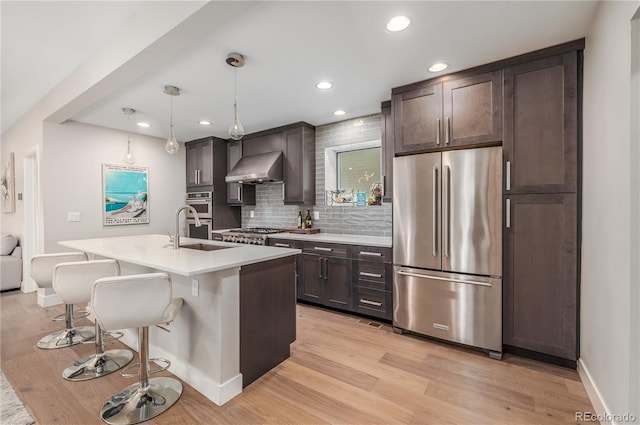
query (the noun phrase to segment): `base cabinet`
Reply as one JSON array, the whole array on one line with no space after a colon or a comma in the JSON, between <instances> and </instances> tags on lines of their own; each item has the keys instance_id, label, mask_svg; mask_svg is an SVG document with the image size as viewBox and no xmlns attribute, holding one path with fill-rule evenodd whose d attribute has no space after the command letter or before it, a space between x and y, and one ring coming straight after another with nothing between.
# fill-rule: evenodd
<instances>
[{"instance_id":1,"label":"base cabinet","mask_svg":"<svg viewBox=\"0 0 640 425\"><path fill-rule=\"evenodd\" d=\"M351 261L348 257L348 246L339 244L315 243L305 243L303 247L302 262L302 278L299 282L300 291L298 295L299 299L305 300L340 309L350 310L352 306L351 281Z\"/></svg>"},{"instance_id":2,"label":"base cabinet","mask_svg":"<svg viewBox=\"0 0 640 425\"><path fill-rule=\"evenodd\" d=\"M505 235L504 302L503 312L504 344L515 347L574 361L577 359L577 326L578 320L577 287L577 194L545 194L541 195L515 195L505 197L506 224Z\"/></svg>"}]
</instances>

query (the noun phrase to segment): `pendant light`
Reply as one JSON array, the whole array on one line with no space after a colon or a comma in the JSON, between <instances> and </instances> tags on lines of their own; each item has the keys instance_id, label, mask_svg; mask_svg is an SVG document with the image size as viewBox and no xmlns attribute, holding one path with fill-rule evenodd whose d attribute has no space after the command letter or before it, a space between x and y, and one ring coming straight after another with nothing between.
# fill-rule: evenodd
<instances>
[{"instance_id":1,"label":"pendant light","mask_svg":"<svg viewBox=\"0 0 640 425\"><path fill-rule=\"evenodd\" d=\"M169 136L165 145L165 150L170 154L176 154L180 151L180 146L175 137L173 129L173 105L172 101L174 96L180 96L180 91L178 87L168 85L164 87L164 93L171 96L170 109L170 132Z\"/></svg>"},{"instance_id":2,"label":"pendant light","mask_svg":"<svg viewBox=\"0 0 640 425\"><path fill-rule=\"evenodd\" d=\"M236 80L237 68L244 66L244 59L242 55L238 53L230 53L226 59L226 63L234 68L234 119L229 129L229 135L232 139L236 140L240 140L244 136L245 132L243 127L239 119L237 108L237 95Z\"/></svg>"},{"instance_id":3,"label":"pendant light","mask_svg":"<svg viewBox=\"0 0 640 425\"><path fill-rule=\"evenodd\" d=\"M127 150L123 158L123 162L128 165L134 164L136 160L134 156L131 152L130 129L130 117L136 112L135 109L129 108L122 108L122 112L127 116Z\"/></svg>"}]
</instances>

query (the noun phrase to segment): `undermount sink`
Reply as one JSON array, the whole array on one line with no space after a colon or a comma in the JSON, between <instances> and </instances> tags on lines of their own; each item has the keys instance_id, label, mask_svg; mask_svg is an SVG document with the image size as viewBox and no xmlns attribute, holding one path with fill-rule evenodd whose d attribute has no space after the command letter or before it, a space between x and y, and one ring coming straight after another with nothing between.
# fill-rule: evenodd
<instances>
[{"instance_id":1,"label":"undermount sink","mask_svg":"<svg viewBox=\"0 0 640 425\"><path fill-rule=\"evenodd\" d=\"M180 248L185 248L206 251L211 251L232 248L232 247L225 246L221 246L199 243L194 243L196 244L192 244L180 245Z\"/></svg>"}]
</instances>

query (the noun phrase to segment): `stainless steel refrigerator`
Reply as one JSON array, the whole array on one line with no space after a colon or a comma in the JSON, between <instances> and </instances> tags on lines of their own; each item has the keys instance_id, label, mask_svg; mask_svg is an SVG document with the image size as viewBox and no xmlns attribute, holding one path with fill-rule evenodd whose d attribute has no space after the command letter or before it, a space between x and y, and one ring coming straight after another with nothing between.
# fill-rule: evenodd
<instances>
[{"instance_id":1,"label":"stainless steel refrigerator","mask_svg":"<svg viewBox=\"0 0 640 425\"><path fill-rule=\"evenodd\" d=\"M393 324L396 331L406 330L488 350L492 357L501 358L502 344L502 147L488 147L394 157L393 242L394 277Z\"/></svg>"}]
</instances>

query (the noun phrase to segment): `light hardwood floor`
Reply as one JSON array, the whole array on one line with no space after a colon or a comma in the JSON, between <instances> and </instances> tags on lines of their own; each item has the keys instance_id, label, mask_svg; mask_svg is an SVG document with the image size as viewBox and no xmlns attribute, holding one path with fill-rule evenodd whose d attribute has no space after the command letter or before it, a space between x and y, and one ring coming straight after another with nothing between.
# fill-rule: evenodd
<instances>
[{"instance_id":1,"label":"light hardwood floor","mask_svg":"<svg viewBox=\"0 0 640 425\"><path fill-rule=\"evenodd\" d=\"M187 385L178 403L167 412L147 423L152 424L323 424L556 424L575 423L575 412L594 412L577 372L508 355L501 361L492 360L482 353L412 336L394 334L389 325L372 326L368 320L304 305L298 305L297 340L292 346L291 357L245 389L243 393L220 408ZM61 306L44 309L37 306L35 294L11 292L0 296L1 319L0 362L2 370L39 424L101 424L98 411L109 396L134 381L123 378L117 373L92 381L74 383L65 381L59 373L77 358L92 353L93 345L87 345L55 350L40 350L34 346L39 338L59 328L62 323L49 320L64 310Z\"/></svg>"}]
</instances>

